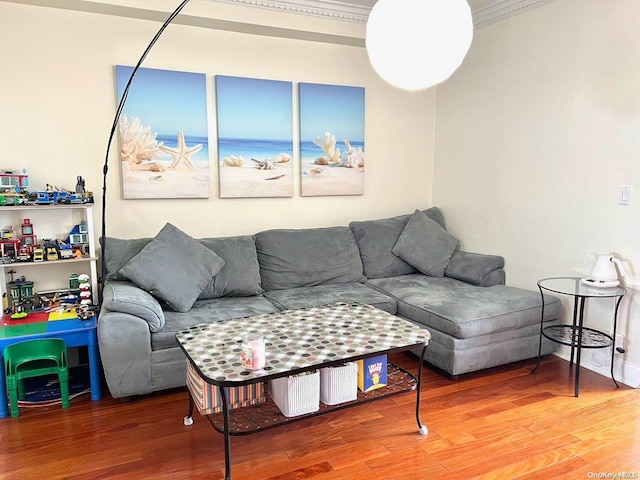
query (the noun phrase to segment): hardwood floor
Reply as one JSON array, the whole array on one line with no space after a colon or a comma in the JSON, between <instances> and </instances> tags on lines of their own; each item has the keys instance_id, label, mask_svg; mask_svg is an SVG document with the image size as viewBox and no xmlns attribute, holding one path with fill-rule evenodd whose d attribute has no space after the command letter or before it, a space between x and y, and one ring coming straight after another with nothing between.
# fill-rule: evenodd
<instances>
[{"instance_id":1,"label":"hardwood floor","mask_svg":"<svg viewBox=\"0 0 640 480\"><path fill-rule=\"evenodd\" d=\"M422 421L430 428L428 437L419 436L415 420L415 392L320 416L252 435L231 438L233 479L311 480L338 479L357 480L494 478L499 479L537 479L640 478L640 391L624 386L617 390L610 379L582 369L580 398L573 398L573 373L566 361L552 356L545 358L537 373L530 376L533 360L462 377L456 383L429 369L423 369ZM207 419L196 414L194 426L186 427L182 421L187 409L186 388L127 401L108 399L92 403L87 395L74 399L68 411L57 407L22 408L19 419L0 419L0 479L218 479L223 478L224 458L222 436L213 430ZM399 353L392 360L412 371L417 371L416 359ZM626 477L597 477L601 474L627 473Z\"/></svg>"}]
</instances>

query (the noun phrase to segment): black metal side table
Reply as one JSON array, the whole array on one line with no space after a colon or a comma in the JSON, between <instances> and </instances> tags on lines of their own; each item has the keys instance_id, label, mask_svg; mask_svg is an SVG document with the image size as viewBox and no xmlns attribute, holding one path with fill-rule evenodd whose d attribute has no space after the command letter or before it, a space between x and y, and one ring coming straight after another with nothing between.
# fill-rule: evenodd
<instances>
[{"instance_id":1,"label":"black metal side table","mask_svg":"<svg viewBox=\"0 0 640 480\"><path fill-rule=\"evenodd\" d=\"M538 361L531 373L535 373L540 364L542 340L543 336L553 342L571 347L570 365L574 364L574 352L576 356L576 364L574 396L579 397L579 379L582 347L591 349L611 347L611 377L617 388L620 388L614 376L615 334L616 334L618 309L622 299L627 292L623 287L598 288L583 284L580 278L574 277L552 277L543 279L537 282L542 298L542 309L540 327L540 337ZM591 328L583 327L585 303L589 298L613 298L615 302L615 310L612 336L604 332ZM574 297L573 318L572 325L556 325L543 327L544 311L544 290L555 293Z\"/></svg>"}]
</instances>

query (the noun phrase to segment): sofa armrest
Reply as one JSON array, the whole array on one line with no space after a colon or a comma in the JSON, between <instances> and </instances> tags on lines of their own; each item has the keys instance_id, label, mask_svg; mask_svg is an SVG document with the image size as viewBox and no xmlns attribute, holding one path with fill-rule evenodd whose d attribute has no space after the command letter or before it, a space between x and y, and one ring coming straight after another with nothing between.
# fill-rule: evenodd
<instances>
[{"instance_id":1,"label":"sofa armrest","mask_svg":"<svg viewBox=\"0 0 640 480\"><path fill-rule=\"evenodd\" d=\"M130 282L113 281L105 285L103 293L102 311L106 312L123 313L137 317L146 321L151 332L156 332L162 329L165 323L165 317L159 302L149 293Z\"/></svg>"},{"instance_id":2,"label":"sofa armrest","mask_svg":"<svg viewBox=\"0 0 640 480\"><path fill-rule=\"evenodd\" d=\"M445 271L445 276L466 282L467 283L478 286L488 286L505 284L504 259L500 256L471 253L457 250L454 253Z\"/></svg>"},{"instance_id":3,"label":"sofa armrest","mask_svg":"<svg viewBox=\"0 0 640 480\"><path fill-rule=\"evenodd\" d=\"M151 333L147 323L139 317L123 313L107 312L103 309L100 314L98 324L98 341L100 356L107 385L113 398L119 398L152 393L151 355Z\"/></svg>"}]
</instances>

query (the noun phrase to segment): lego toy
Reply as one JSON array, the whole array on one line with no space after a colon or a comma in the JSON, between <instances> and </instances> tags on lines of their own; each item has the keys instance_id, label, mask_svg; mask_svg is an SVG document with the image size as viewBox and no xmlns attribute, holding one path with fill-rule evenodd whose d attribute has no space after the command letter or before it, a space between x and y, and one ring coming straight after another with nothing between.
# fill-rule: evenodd
<instances>
[{"instance_id":1,"label":"lego toy","mask_svg":"<svg viewBox=\"0 0 640 480\"><path fill-rule=\"evenodd\" d=\"M91 288L90 279L89 275L85 274L79 274L78 278L80 293L80 305L92 305L92 295Z\"/></svg>"},{"instance_id":2,"label":"lego toy","mask_svg":"<svg viewBox=\"0 0 640 480\"><path fill-rule=\"evenodd\" d=\"M8 258L10 260L7 262L2 263L9 263L17 258L19 251L20 245L20 241L14 236L13 227L9 227L0 231L0 256L4 258Z\"/></svg>"},{"instance_id":3,"label":"lego toy","mask_svg":"<svg viewBox=\"0 0 640 480\"><path fill-rule=\"evenodd\" d=\"M24 167L21 173L16 173L11 170L0 171L0 206L13 205L20 205L24 203L26 199L26 195L28 184L28 176Z\"/></svg>"},{"instance_id":4,"label":"lego toy","mask_svg":"<svg viewBox=\"0 0 640 480\"><path fill-rule=\"evenodd\" d=\"M14 270L9 270L8 274L11 276L11 281L7 283L7 289L9 294L8 303L8 313L28 312L34 309L36 304L36 301L34 293L34 283L25 279L24 275L15 281L13 278Z\"/></svg>"}]
</instances>

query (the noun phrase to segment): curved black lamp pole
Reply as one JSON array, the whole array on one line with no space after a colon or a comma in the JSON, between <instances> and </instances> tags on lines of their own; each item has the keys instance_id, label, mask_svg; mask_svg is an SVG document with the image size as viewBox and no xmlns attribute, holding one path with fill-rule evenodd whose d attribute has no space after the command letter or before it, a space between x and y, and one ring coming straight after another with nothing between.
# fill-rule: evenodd
<instances>
[{"instance_id":1,"label":"curved black lamp pole","mask_svg":"<svg viewBox=\"0 0 640 480\"><path fill-rule=\"evenodd\" d=\"M109 153L114 136L134 77L150 51L164 31L186 5L191 0L184 0L173 12L167 19L153 38L143 53L132 72L129 78L119 103L117 109L112 125L107 145L103 170L102 220L101 231L102 247L100 293L101 294L106 274L105 250L106 240L106 199L107 181Z\"/></svg>"}]
</instances>

